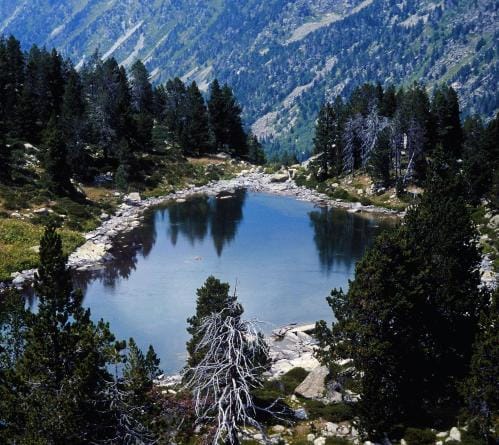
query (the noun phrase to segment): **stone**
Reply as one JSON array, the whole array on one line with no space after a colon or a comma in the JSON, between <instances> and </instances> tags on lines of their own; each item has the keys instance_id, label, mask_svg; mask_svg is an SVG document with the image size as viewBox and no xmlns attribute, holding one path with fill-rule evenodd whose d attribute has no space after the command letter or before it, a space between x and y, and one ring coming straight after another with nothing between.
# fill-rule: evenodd
<instances>
[{"instance_id":1,"label":"stone","mask_svg":"<svg viewBox=\"0 0 499 445\"><path fill-rule=\"evenodd\" d=\"M324 437L319 437L314 440L313 441L314 445L325 445L326 443L326 438Z\"/></svg>"},{"instance_id":2,"label":"stone","mask_svg":"<svg viewBox=\"0 0 499 445\"><path fill-rule=\"evenodd\" d=\"M438 432L436 435L437 438L444 438L448 436L448 432L444 431L445 432Z\"/></svg>"},{"instance_id":3,"label":"stone","mask_svg":"<svg viewBox=\"0 0 499 445\"><path fill-rule=\"evenodd\" d=\"M315 435L311 433L310 432L307 436L307 441L312 442L315 440Z\"/></svg>"},{"instance_id":4,"label":"stone","mask_svg":"<svg viewBox=\"0 0 499 445\"><path fill-rule=\"evenodd\" d=\"M407 444L406 440L402 438L400 441L400 445L407 445Z\"/></svg>"},{"instance_id":5,"label":"stone","mask_svg":"<svg viewBox=\"0 0 499 445\"><path fill-rule=\"evenodd\" d=\"M348 425L342 424L343 425L339 425L337 429L337 434L340 435L345 436L349 434L350 432L350 428Z\"/></svg>"},{"instance_id":6,"label":"stone","mask_svg":"<svg viewBox=\"0 0 499 445\"><path fill-rule=\"evenodd\" d=\"M274 183L279 183L288 181L289 177L289 176L288 172L278 172L271 176L271 178L270 181Z\"/></svg>"},{"instance_id":7,"label":"stone","mask_svg":"<svg viewBox=\"0 0 499 445\"><path fill-rule=\"evenodd\" d=\"M308 415L307 411L303 408L299 408L294 411L294 415L296 419L300 420L304 420L308 419Z\"/></svg>"},{"instance_id":8,"label":"stone","mask_svg":"<svg viewBox=\"0 0 499 445\"><path fill-rule=\"evenodd\" d=\"M50 212L49 211L47 208L43 207L38 209L33 210L33 213L37 215L46 215Z\"/></svg>"},{"instance_id":9,"label":"stone","mask_svg":"<svg viewBox=\"0 0 499 445\"><path fill-rule=\"evenodd\" d=\"M452 427L449 433L449 437L445 440L448 441L456 441L460 442L461 440L461 433L457 427Z\"/></svg>"},{"instance_id":10,"label":"stone","mask_svg":"<svg viewBox=\"0 0 499 445\"><path fill-rule=\"evenodd\" d=\"M498 214L491 217L489 222L488 225L493 228L499 227L499 214Z\"/></svg>"},{"instance_id":11,"label":"stone","mask_svg":"<svg viewBox=\"0 0 499 445\"><path fill-rule=\"evenodd\" d=\"M270 429L275 433L281 433L285 432L286 428L282 425L275 425Z\"/></svg>"},{"instance_id":12,"label":"stone","mask_svg":"<svg viewBox=\"0 0 499 445\"><path fill-rule=\"evenodd\" d=\"M328 368L325 366L319 366L311 371L309 375L305 379L295 390L295 393L304 397L312 399L317 398L322 398L324 395L326 389L325 384L325 380L329 372Z\"/></svg>"},{"instance_id":13,"label":"stone","mask_svg":"<svg viewBox=\"0 0 499 445\"><path fill-rule=\"evenodd\" d=\"M258 433L253 435L253 439L257 441L262 441L263 439L263 435L260 433Z\"/></svg>"},{"instance_id":14,"label":"stone","mask_svg":"<svg viewBox=\"0 0 499 445\"><path fill-rule=\"evenodd\" d=\"M442 445L445 443L442 441L438 441L434 444L437 445Z\"/></svg>"},{"instance_id":15,"label":"stone","mask_svg":"<svg viewBox=\"0 0 499 445\"><path fill-rule=\"evenodd\" d=\"M328 422L325 425L325 430L328 432L332 433L336 433L338 426L336 423Z\"/></svg>"},{"instance_id":16,"label":"stone","mask_svg":"<svg viewBox=\"0 0 499 445\"><path fill-rule=\"evenodd\" d=\"M141 197L139 193L138 192L134 192L125 196L124 201L130 204L137 204L141 202Z\"/></svg>"}]
</instances>

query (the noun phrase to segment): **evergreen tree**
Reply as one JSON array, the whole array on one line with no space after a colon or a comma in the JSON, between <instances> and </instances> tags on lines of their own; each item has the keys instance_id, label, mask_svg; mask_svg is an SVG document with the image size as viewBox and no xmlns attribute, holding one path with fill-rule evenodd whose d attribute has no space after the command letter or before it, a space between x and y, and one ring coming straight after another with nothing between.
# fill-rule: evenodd
<instances>
[{"instance_id":1,"label":"evergreen tree","mask_svg":"<svg viewBox=\"0 0 499 445\"><path fill-rule=\"evenodd\" d=\"M203 154L209 151L210 147L210 135L207 109L202 95L196 83L194 82L186 89L186 114L185 127L183 128L182 147L187 153L198 154Z\"/></svg>"},{"instance_id":2,"label":"evergreen tree","mask_svg":"<svg viewBox=\"0 0 499 445\"><path fill-rule=\"evenodd\" d=\"M133 64L131 71L131 78L130 83L132 108L134 115L134 122L136 130L135 137L137 144L137 148L141 151L145 152L151 147L153 122L154 102L153 90L149 78L149 74L142 62L139 60Z\"/></svg>"},{"instance_id":3,"label":"evergreen tree","mask_svg":"<svg viewBox=\"0 0 499 445\"><path fill-rule=\"evenodd\" d=\"M15 372L15 367L24 353L26 332L30 321L31 314L25 309L25 298L15 290L8 289L0 294L0 425L0 441L7 444L10 439L19 435L19 419L22 414L19 409L19 390L21 383Z\"/></svg>"},{"instance_id":4,"label":"evergreen tree","mask_svg":"<svg viewBox=\"0 0 499 445\"><path fill-rule=\"evenodd\" d=\"M106 401L103 397L103 389L110 378L106 367L114 338L110 333L107 325L101 322L96 326L90 319L90 311L82 307L82 293L73 290L70 274L66 267L66 257L63 253L61 239L53 226L48 226L40 243L40 266L35 277L35 290L39 300L38 312L27 332L25 352L18 365L18 373L23 384L20 389L21 429L22 443L78 444L91 442L105 437L107 424L105 413Z\"/></svg>"},{"instance_id":5,"label":"evergreen tree","mask_svg":"<svg viewBox=\"0 0 499 445\"><path fill-rule=\"evenodd\" d=\"M67 75L67 80L62 101L60 125L68 146L67 160L70 170L78 177L82 179L91 179L90 170L92 160L86 150L87 132L85 109L85 104L83 96L83 88L80 77L76 71L71 68Z\"/></svg>"},{"instance_id":6,"label":"evergreen tree","mask_svg":"<svg viewBox=\"0 0 499 445\"><path fill-rule=\"evenodd\" d=\"M215 79L210 85L209 94L210 92L208 103L209 117L210 125L214 135L214 141L216 150L218 151L222 150L225 142L225 105L221 87L217 79Z\"/></svg>"},{"instance_id":7,"label":"evergreen tree","mask_svg":"<svg viewBox=\"0 0 499 445\"><path fill-rule=\"evenodd\" d=\"M390 130L387 128L382 131L378 137L376 144L370 159L368 169L371 177L376 182L384 187L388 186L391 178L390 174L391 160L390 156L391 154L391 145Z\"/></svg>"},{"instance_id":8,"label":"evergreen tree","mask_svg":"<svg viewBox=\"0 0 499 445\"><path fill-rule=\"evenodd\" d=\"M154 106L153 101L154 101L152 85L150 84L149 74L142 61L138 60L132 66L130 71L131 77L130 83L131 89L132 105L134 112L144 114L152 114Z\"/></svg>"},{"instance_id":9,"label":"evergreen tree","mask_svg":"<svg viewBox=\"0 0 499 445\"><path fill-rule=\"evenodd\" d=\"M187 92L184 83L179 78L175 78L166 82L165 93L165 107L163 112L164 118L164 123L170 134L170 142L181 146L183 138L187 112L186 107L187 102L186 98Z\"/></svg>"},{"instance_id":10,"label":"evergreen tree","mask_svg":"<svg viewBox=\"0 0 499 445\"><path fill-rule=\"evenodd\" d=\"M265 165L266 161L265 153L261 144L256 136L250 132L247 139L248 154L248 158L251 163L258 165Z\"/></svg>"},{"instance_id":11,"label":"evergreen tree","mask_svg":"<svg viewBox=\"0 0 499 445\"><path fill-rule=\"evenodd\" d=\"M6 143L5 137L3 132L2 123L0 121L0 182L7 182L11 180L12 155L12 147Z\"/></svg>"},{"instance_id":12,"label":"evergreen tree","mask_svg":"<svg viewBox=\"0 0 499 445\"><path fill-rule=\"evenodd\" d=\"M497 392L497 377L499 373L499 315L498 300L499 292L497 288L491 297L490 302L483 310L480 318L479 329L473 348L470 376L463 387L463 391L467 400L469 417L469 431L480 438L485 443L494 443L494 438L492 432L494 428L494 418L499 411L499 398Z\"/></svg>"},{"instance_id":13,"label":"evergreen tree","mask_svg":"<svg viewBox=\"0 0 499 445\"><path fill-rule=\"evenodd\" d=\"M67 150L65 137L58 124L55 118L52 118L45 132L44 138L45 156L44 162L47 181L49 187L52 192L63 195L76 195L76 191L71 182L71 173L67 161Z\"/></svg>"},{"instance_id":14,"label":"evergreen tree","mask_svg":"<svg viewBox=\"0 0 499 445\"><path fill-rule=\"evenodd\" d=\"M355 280L351 282L348 293L334 290L328 300L334 311L337 321L329 331L324 322L317 324L323 362L330 365L337 359L352 359L356 370L360 373L362 386L359 410L361 427L368 437L378 439L395 432L396 425L441 427L449 415L455 414L460 400L457 388L467 375L480 312L484 302L484 294L480 289L479 261L480 257L476 242L476 236L466 204L459 175L437 157L424 194L419 205L408 212L404 224L391 234L380 237L357 266Z\"/></svg>"},{"instance_id":15,"label":"evergreen tree","mask_svg":"<svg viewBox=\"0 0 499 445\"><path fill-rule=\"evenodd\" d=\"M322 153L320 160L320 164L321 168L320 175L323 179L330 176L337 176L343 171L343 164L342 160L343 156L342 143L342 119L341 114L342 104L341 99L337 99L334 104L327 103L321 108L315 130L314 145L314 153Z\"/></svg>"},{"instance_id":16,"label":"evergreen tree","mask_svg":"<svg viewBox=\"0 0 499 445\"><path fill-rule=\"evenodd\" d=\"M215 146L218 151L224 150L233 151L237 156L247 156L246 136L242 125L241 116L242 110L237 102L232 90L228 85L221 86L216 78L210 86L210 97L208 102L208 106L210 123L215 139Z\"/></svg>"},{"instance_id":17,"label":"evergreen tree","mask_svg":"<svg viewBox=\"0 0 499 445\"><path fill-rule=\"evenodd\" d=\"M196 313L193 317L187 319L189 326L187 329L188 333L191 334L191 338L187 343L187 349L189 356L187 362L189 367L194 367L202 360L203 352L196 350L200 340L199 329L201 320L211 314L221 311L230 304L236 301L236 296L229 296L229 283L224 283L212 276L209 276L203 286L197 290Z\"/></svg>"},{"instance_id":18,"label":"evergreen tree","mask_svg":"<svg viewBox=\"0 0 499 445\"><path fill-rule=\"evenodd\" d=\"M445 153L453 159L458 159L461 155L463 138L461 125L459 104L457 94L453 88L446 85L442 85L435 90L432 102L432 113L434 117L436 126L435 129L436 142L442 145Z\"/></svg>"}]
</instances>

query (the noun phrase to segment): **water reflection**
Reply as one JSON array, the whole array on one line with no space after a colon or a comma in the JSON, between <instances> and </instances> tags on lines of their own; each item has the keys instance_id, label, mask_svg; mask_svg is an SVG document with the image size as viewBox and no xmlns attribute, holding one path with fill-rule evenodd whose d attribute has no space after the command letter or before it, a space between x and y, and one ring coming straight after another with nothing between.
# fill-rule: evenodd
<instances>
[{"instance_id":1,"label":"water reflection","mask_svg":"<svg viewBox=\"0 0 499 445\"><path fill-rule=\"evenodd\" d=\"M223 195L216 198L196 197L185 202L172 204L168 207L169 223L168 232L172 244L176 245L179 234L185 236L193 246L196 241L204 241L209 228L218 257L222 255L224 246L232 241L235 237L239 226L243 218L243 208L247 194L246 189L238 189L233 195Z\"/></svg>"},{"instance_id":2,"label":"water reflection","mask_svg":"<svg viewBox=\"0 0 499 445\"><path fill-rule=\"evenodd\" d=\"M314 231L314 240L320 263L323 272L327 274L342 267L348 269L352 268L356 260L361 257L366 247L374 237L379 227L378 221L362 216L357 215L333 208L323 208L309 212L310 224Z\"/></svg>"}]
</instances>

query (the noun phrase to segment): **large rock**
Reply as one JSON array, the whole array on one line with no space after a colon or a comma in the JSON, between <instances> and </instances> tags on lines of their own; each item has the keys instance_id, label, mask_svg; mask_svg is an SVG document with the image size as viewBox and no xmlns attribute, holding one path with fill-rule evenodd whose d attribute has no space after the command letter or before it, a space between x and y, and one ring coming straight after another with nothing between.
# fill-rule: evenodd
<instances>
[{"instance_id":1,"label":"large rock","mask_svg":"<svg viewBox=\"0 0 499 445\"><path fill-rule=\"evenodd\" d=\"M289 180L289 176L288 172L278 172L271 176L271 178L270 181L276 183L285 182Z\"/></svg>"},{"instance_id":2,"label":"large rock","mask_svg":"<svg viewBox=\"0 0 499 445\"><path fill-rule=\"evenodd\" d=\"M445 440L448 441L456 441L460 442L461 440L461 433L457 427L452 427L449 433L449 437Z\"/></svg>"},{"instance_id":3,"label":"large rock","mask_svg":"<svg viewBox=\"0 0 499 445\"><path fill-rule=\"evenodd\" d=\"M141 202L141 197L139 193L138 192L134 192L129 194L123 199L129 204L137 204Z\"/></svg>"},{"instance_id":4,"label":"large rock","mask_svg":"<svg viewBox=\"0 0 499 445\"><path fill-rule=\"evenodd\" d=\"M302 383L295 389L295 393L309 399L316 399L321 398L324 396L326 388L325 383L326 378L329 372L328 368L325 366L321 366L312 370Z\"/></svg>"}]
</instances>

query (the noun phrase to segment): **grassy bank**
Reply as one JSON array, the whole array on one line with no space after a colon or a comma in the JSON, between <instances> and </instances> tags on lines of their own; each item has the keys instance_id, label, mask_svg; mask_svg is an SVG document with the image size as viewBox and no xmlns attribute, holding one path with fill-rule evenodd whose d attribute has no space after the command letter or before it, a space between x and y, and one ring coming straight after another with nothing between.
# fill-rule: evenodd
<instances>
[{"instance_id":1,"label":"grassy bank","mask_svg":"<svg viewBox=\"0 0 499 445\"><path fill-rule=\"evenodd\" d=\"M5 218L0 220L0 280L5 280L9 279L12 273L18 271L37 267L38 263L38 251L39 241L43 233L43 226L29 222ZM62 228L60 232L63 240L64 253L68 254L73 251L80 245L84 243L85 239L81 234L73 230Z\"/></svg>"},{"instance_id":2,"label":"grassy bank","mask_svg":"<svg viewBox=\"0 0 499 445\"><path fill-rule=\"evenodd\" d=\"M164 195L191 185L203 185L214 180L229 179L245 168L248 164L214 158L200 158L172 160L164 156L158 156L154 161L157 168L153 175L148 177L141 183L132 183L127 190L117 191L111 182L100 185L77 185L86 198L77 202L67 197L54 195L45 187L41 172L34 169L28 172L24 171L22 176L9 185L0 184L0 281L8 280L13 272L36 267L38 263L38 253L37 248L45 224L50 221L55 221L61 228L65 252L70 253L85 241L83 234L96 228L101 224L102 218L113 213L126 193L136 191L144 198Z\"/></svg>"}]
</instances>

